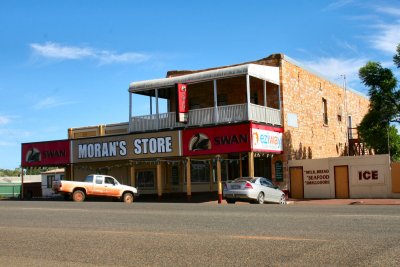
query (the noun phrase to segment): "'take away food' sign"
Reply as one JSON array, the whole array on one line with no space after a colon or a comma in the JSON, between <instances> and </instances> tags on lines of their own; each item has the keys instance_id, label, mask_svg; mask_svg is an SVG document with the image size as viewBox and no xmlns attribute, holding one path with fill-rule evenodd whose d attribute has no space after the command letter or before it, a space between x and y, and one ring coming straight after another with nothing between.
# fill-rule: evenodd
<instances>
[{"instance_id":1,"label":"'take away food' sign","mask_svg":"<svg viewBox=\"0 0 400 267\"><path fill-rule=\"evenodd\" d=\"M170 132L163 132L148 134L123 135L117 136L85 139L81 139L73 141L73 163L116 160L131 159L142 159L160 157L180 156L179 138L180 132L178 131Z\"/></svg>"}]
</instances>

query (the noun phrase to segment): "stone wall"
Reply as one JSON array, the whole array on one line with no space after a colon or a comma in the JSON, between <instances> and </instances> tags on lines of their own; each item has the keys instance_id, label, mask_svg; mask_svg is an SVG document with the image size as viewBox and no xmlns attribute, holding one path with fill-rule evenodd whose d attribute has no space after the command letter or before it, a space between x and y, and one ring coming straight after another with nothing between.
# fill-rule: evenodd
<instances>
[{"instance_id":1,"label":"stone wall","mask_svg":"<svg viewBox=\"0 0 400 267\"><path fill-rule=\"evenodd\" d=\"M347 133L348 115L352 118L352 127L358 126L364 116L367 112L369 107L369 100L360 94L343 88L306 70L283 58L281 70L283 106L284 116L284 127L285 131L284 142L285 155L287 159L296 159L317 158L334 157L346 154L347 144ZM323 111L323 99L326 100L328 123L324 124Z\"/></svg>"}]
</instances>

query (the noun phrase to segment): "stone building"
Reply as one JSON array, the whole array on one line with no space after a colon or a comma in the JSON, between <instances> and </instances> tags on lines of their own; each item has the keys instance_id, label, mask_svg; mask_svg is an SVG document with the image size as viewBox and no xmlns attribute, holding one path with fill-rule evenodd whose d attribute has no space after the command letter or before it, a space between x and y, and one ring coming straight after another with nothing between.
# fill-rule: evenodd
<instances>
[{"instance_id":1,"label":"stone building","mask_svg":"<svg viewBox=\"0 0 400 267\"><path fill-rule=\"evenodd\" d=\"M138 186L142 194L156 194L160 197L166 193L184 193L217 191L221 194L222 181L242 176L264 176L269 178L283 189L289 189L288 159L313 159L348 155L352 149L348 143L357 144L357 135L348 129L356 128L368 110L369 101L366 96L337 84L282 54L274 54L262 59L234 65L193 71L169 71L166 78L134 82L129 86L129 121L122 123L68 129L71 159L65 172L71 179L95 172L105 172L116 177L120 182ZM136 106L134 94L150 98L150 114L143 116L133 116ZM161 102L165 104L166 112L161 112Z\"/></svg>"}]
</instances>

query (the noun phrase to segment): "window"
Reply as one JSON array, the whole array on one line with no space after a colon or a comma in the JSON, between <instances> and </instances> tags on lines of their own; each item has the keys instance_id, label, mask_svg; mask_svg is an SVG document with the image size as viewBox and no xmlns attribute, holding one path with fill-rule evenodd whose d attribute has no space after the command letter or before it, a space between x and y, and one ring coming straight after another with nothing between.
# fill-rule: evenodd
<instances>
[{"instance_id":1,"label":"window","mask_svg":"<svg viewBox=\"0 0 400 267\"><path fill-rule=\"evenodd\" d=\"M179 185L179 170L178 166L172 166L172 178L171 176L172 181L172 185Z\"/></svg>"},{"instance_id":2,"label":"window","mask_svg":"<svg viewBox=\"0 0 400 267\"><path fill-rule=\"evenodd\" d=\"M192 163L191 166L191 182L196 183L203 183L210 182L210 168L209 164L205 162L200 162L202 163Z\"/></svg>"},{"instance_id":3,"label":"window","mask_svg":"<svg viewBox=\"0 0 400 267\"><path fill-rule=\"evenodd\" d=\"M92 183L93 181L93 176L92 175L88 175L85 179L84 182L87 182Z\"/></svg>"},{"instance_id":4,"label":"window","mask_svg":"<svg viewBox=\"0 0 400 267\"><path fill-rule=\"evenodd\" d=\"M155 171L153 170L140 170L142 171L138 171L137 174L136 183L137 187L142 188L155 188Z\"/></svg>"},{"instance_id":5,"label":"window","mask_svg":"<svg viewBox=\"0 0 400 267\"><path fill-rule=\"evenodd\" d=\"M322 98L323 110L323 121L324 125L328 125L328 121L327 106L327 100L324 98Z\"/></svg>"},{"instance_id":6,"label":"window","mask_svg":"<svg viewBox=\"0 0 400 267\"><path fill-rule=\"evenodd\" d=\"M55 180L55 175L47 175L47 188L52 188L53 181Z\"/></svg>"},{"instance_id":7,"label":"window","mask_svg":"<svg viewBox=\"0 0 400 267\"><path fill-rule=\"evenodd\" d=\"M105 177L105 182L106 184L110 184L115 185L114 179L110 177Z\"/></svg>"},{"instance_id":8,"label":"window","mask_svg":"<svg viewBox=\"0 0 400 267\"><path fill-rule=\"evenodd\" d=\"M102 184L103 182L103 180L101 176L96 176L96 181L95 179L96 183L97 184Z\"/></svg>"}]
</instances>

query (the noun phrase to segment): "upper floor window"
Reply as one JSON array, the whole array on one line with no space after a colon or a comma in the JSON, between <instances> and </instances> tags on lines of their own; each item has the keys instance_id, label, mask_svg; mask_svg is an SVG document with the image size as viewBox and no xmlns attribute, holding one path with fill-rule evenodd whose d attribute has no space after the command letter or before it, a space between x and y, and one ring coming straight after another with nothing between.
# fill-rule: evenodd
<instances>
[{"instance_id":1,"label":"upper floor window","mask_svg":"<svg viewBox=\"0 0 400 267\"><path fill-rule=\"evenodd\" d=\"M328 121L327 106L327 100L324 98L322 98L322 102L323 114L323 121L324 125L328 125Z\"/></svg>"}]
</instances>

